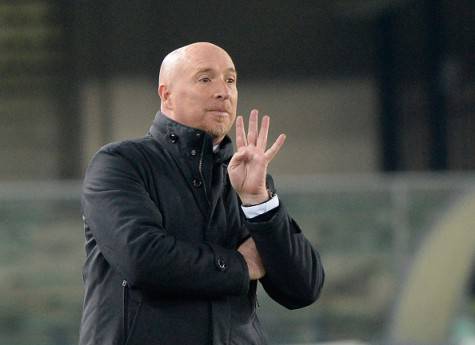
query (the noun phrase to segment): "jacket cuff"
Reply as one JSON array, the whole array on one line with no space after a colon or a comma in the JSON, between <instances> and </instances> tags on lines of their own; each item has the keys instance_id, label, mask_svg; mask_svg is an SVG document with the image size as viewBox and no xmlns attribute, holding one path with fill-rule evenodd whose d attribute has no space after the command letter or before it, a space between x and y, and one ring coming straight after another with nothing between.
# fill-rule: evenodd
<instances>
[{"instance_id":1,"label":"jacket cuff","mask_svg":"<svg viewBox=\"0 0 475 345\"><path fill-rule=\"evenodd\" d=\"M208 243L214 254L214 265L219 274L222 274L223 286L233 295L242 295L248 293L250 280L247 264L242 254L235 250L221 247L212 243Z\"/></svg>"},{"instance_id":2,"label":"jacket cuff","mask_svg":"<svg viewBox=\"0 0 475 345\"><path fill-rule=\"evenodd\" d=\"M260 204L255 205L251 206L247 206L241 205L241 208L243 212L247 219L252 219L256 217L266 213L278 207L279 205L279 200L277 195L274 195L272 198L267 201Z\"/></svg>"},{"instance_id":3,"label":"jacket cuff","mask_svg":"<svg viewBox=\"0 0 475 345\"><path fill-rule=\"evenodd\" d=\"M275 229L284 221L287 215L287 211L286 210L281 203L278 207L261 215L254 218L245 220L246 226L251 233L256 232L260 233L273 231Z\"/></svg>"}]
</instances>

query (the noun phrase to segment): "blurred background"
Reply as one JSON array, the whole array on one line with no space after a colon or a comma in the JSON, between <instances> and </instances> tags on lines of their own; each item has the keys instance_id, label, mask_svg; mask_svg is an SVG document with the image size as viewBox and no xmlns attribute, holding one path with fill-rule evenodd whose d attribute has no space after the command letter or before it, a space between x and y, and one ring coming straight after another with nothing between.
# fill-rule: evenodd
<instances>
[{"instance_id":1,"label":"blurred background","mask_svg":"<svg viewBox=\"0 0 475 345\"><path fill-rule=\"evenodd\" d=\"M473 0L421 0L207 1L116 1L4 0L0 2L0 226L0 345L76 345L82 304L83 233L79 200L81 180L91 155L105 143L145 135L159 106L156 85L160 63L167 53L193 41L211 41L225 48L233 57L239 73L239 114L247 115L252 107L272 115L272 136L287 132L288 142L271 167L282 200L321 253L328 277L320 301L303 310L287 311L259 291L261 321L272 344L349 344L474 345L475 341L475 4Z\"/></svg>"}]
</instances>

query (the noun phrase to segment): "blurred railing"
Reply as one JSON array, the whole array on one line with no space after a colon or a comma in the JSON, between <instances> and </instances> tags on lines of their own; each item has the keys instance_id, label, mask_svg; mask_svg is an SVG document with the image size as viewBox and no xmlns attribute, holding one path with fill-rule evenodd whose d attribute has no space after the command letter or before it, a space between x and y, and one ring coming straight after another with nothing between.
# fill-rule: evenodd
<instances>
[{"instance_id":1,"label":"blurred railing","mask_svg":"<svg viewBox=\"0 0 475 345\"><path fill-rule=\"evenodd\" d=\"M280 198L300 225L307 236L321 253L326 270L326 284L320 300L316 304L298 311L288 311L270 300L261 288L258 293L261 319L272 344L305 343L351 339L368 342L380 342L385 336L391 321L391 315L412 259L433 226L458 199L475 191L475 175L420 175L368 176L342 175L336 176L276 176L275 180ZM61 345L77 343L78 330L82 303L83 228L79 203L80 181L58 182L44 182L0 183L0 229L2 236L0 249L0 344L23 345ZM461 296L463 302L467 297Z\"/></svg>"}]
</instances>

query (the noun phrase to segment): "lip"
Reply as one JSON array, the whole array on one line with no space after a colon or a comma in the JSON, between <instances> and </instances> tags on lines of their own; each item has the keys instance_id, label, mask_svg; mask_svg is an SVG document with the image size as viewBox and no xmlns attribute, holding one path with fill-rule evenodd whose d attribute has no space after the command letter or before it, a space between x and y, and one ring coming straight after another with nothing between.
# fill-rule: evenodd
<instances>
[{"instance_id":1,"label":"lip","mask_svg":"<svg viewBox=\"0 0 475 345\"><path fill-rule=\"evenodd\" d=\"M207 109L207 111L212 112L224 114L227 114L228 116L229 113L226 109L216 108L212 109Z\"/></svg>"}]
</instances>

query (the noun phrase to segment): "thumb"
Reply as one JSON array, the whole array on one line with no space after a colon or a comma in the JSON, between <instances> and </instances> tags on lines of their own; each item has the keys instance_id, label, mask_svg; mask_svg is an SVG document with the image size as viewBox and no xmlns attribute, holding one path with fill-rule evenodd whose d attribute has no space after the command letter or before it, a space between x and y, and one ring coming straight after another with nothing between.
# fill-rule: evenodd
<instances>
[{"instance_id":1,"label":"thumb","mask_svg":"<svg viewBox=\"0 0 475 345\"><path fill-rule=\"evenodd\" d=\"M229 166L236 166L243 163L249 160L249 152L248 154L247 150L240 150L234 154L229 164Z\"/></svg>"}]
</instances>

